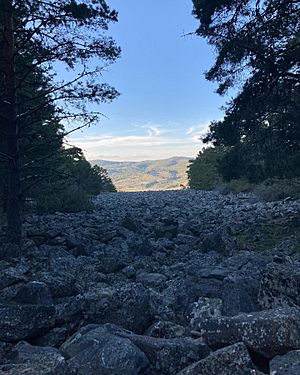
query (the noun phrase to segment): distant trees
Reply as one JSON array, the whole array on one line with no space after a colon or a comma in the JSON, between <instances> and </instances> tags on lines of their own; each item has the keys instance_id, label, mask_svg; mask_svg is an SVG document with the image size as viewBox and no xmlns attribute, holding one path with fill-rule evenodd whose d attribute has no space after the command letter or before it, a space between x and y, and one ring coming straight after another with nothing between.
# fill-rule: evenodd
<instances>
[{"instance_id":1,"label":"distant trees","mask_svg":"<svg viewBox=\"0 0 300 375\"><path fill-rule=\"evenodd\" d=\"M59 159L56 168L55 173L50 174L42 179L38 185L34 185L29 194L33 201L33 205L36 211L41 212L74 212L86 210L92 208L91 201L91 197L97 195L102 192L116 192L116 188L108 175L106 170L98 166L92 166L85 158L81 149L76 147L66 149L62 149L59 154Z\"/></svg>"},{"instance_id":2,"label":"distant trees","mask_svg":"<svg viewBox=\"0 0 300 375\"><path fill-rule=\"evenodd\" d=\"M224 156L226 152L224 148L220 147L208 147L199 152L196 158L189 163L187 174L189 183L189 187L193 189L204 190L211 190L219 186L222 182L222 178L219 171L219 165L220 161Z\"/></svg>"},{"instance_id":3,"label":"distant trees","mask_svg":"<svg viewBox=\"0 0 300 375\"><path fill-rule=\"evenodd\" d=\"M54 173L61 157L57 151L61 150L63 137L67 134L62 125L72 124L76 128L87 126L96 121L102 114L98 111L90 111L88 103L98 104L114 99L119 93L105 83L99 83L97 79L105 66L120 56L120 50L112 39L103 35L109 23L117 21L117 13L109 8L105 1L81 0L42 1L38 0L2 0L0 10L0 134L1 184L4 195L10 241L19 243L21 238L21 208L25 192L38 181ZM63 66L68 67L67 80L54 81L55 71ZM102 64L97 66L96 61Z\"/></svg>"},{"instance_id":4,"label":"distant trees","mask_svg":"<svg viewBox=\"0 0 300 375\"><path fill-rule=\"evenodd\" d=\"M208 133L203 141L228 147L228 152L221 162L221 172L225 179L245 177L254 182L258 182L270 177L278 177L282 178L300 176L300 43L299 39L300 13L299 1L290 0L260 0L256 1L244 0L194 0L194 14L200 21L200 26L196 33L205 38L215 48L217 55L214 65L206 74L206 79L220 83L217 92L222 95L233 87L239 90L238 94L226 107L224 120L212 122Z\"/></svg>"}]
</instances>

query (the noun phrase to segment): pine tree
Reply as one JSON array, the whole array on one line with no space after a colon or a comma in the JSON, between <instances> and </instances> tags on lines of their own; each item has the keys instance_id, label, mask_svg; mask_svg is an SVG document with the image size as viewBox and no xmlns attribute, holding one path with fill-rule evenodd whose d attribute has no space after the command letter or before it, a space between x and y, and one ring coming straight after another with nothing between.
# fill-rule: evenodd
<instances>
[{"instance_id":1,"label":"pine tree","mask_svg":"<svg viewBox=\"0 0 300 375\"><path fill-rule=\"evenodd\" d=\"M52 0L46 2L37 0L2 0L0 11L0 55L1 89L0 107L1 157L5 179L4 183L7 199L8 236L11 242L20 243L21 237L21 193L22 159L20 151L33 135L34 126L31 119L43 116L46 110L54 111L57 124L63 119L77 124L77 129L89 125L97 120L101 114L99 111L92 112L88 110L88 103L98 104L114 99L118 94L116 90L105 83L99 83L98 79L104 67L120 56L120 50L111 38L106 37L103 32L107 30L109 23L117 21L117 13L109 8L104 0L63 0L59 2ZM43 74L45 84L42 91L26 98L24 88L38 74ZM65 65L73 74L70 80L54 81L56 63ZM97 59L101 65L95 67L91 63L91 59ZM33 154L29 163L33 162L35 158ZM55 103L56 109L50 108ZM54 130L54 138L58 135ZM23 126L27 129L20 130Z\"/></svg>"}]
</instances>

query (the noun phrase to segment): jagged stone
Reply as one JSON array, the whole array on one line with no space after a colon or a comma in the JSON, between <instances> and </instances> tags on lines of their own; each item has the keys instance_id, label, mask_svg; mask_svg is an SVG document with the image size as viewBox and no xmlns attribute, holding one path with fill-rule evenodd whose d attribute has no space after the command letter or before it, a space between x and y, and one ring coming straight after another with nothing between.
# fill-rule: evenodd
<instances>
[{"instance_id":1,"label":"jagged stone","mask_svg":"<svg viewBox=\"0 0 300 375\"><path fill-rule=\"evenodd\" d=\"M33 346L25 342L19 342L12 350L7 358L7 364L0 366L0 374L3 375L7 374L12 375L22 374L37 375L72 375L64 358L57 349L49 347L39 347Z\"/></svg>"},{"instance_id":2,"label":"jagged stone","mask_svg":"<svg viewBox=\"0 0 300 375\"><path fill-rule=\"evenodd\" d=\"M55 309L53 306L41 305L8 305L0 304L0 340L7 342L16 342L20 340L28 339L38 337L40 336L55 325Z\"/></svg>"},{"instance_id":3,"label":"jagged stone","mask_svg":"<svg viewBox=\"0 0 300 375\"><path fill-rule=\"evenodd\" d=\"M141 374L143 369L147 367L149 362L145 354L128 339L116 336L108 332L104 326L89 325L81 329L62 345L60 349L62 354L67 358L69 367L78 375L96 375L100 374L105 375L137 375Z\"/></svg>"},{"instance_id":4,"label":"jagged stone","mask_svg":"<svg viewBox=\"0 0 300 375\"><path fill-rule=\"evenodd\" d=\"M300 348L300 313L298 309L294 308L270 310L248 314L242 314L232 317L222 317L206 319L202 321L198 324L198 329L199 333L209 345L214 348L218 348L239 342L243 342L250 349L258 353L267 358L271 358L276 355L285 353L288 350Z\"/></svg>"},{"instance_id":5,"label":"jagged stone","mask_svg":"<svg viewBox=\"0 0 300 375\"><path fill-rule=\"evenodd\" d=\"M259 373L252 362L248 351L246 347L243 343L238 343L216 351L212 353L206 358L200 361L195 363L179 372L178 375L239 375L258 375Z\"/></svg>"},{"instance_id":6,"label":"jagged stone","mask_svg":"<svg viewBox=\"0 0 300 375\"><path fill-rule=\"evenodd\" d=\"M273 375L299 375L300 373L300 350L296 350L298 351L292 351L288 353L281 356L277 356L271 360L270 365L270 374Z\"/></svg>"}]
</instances>

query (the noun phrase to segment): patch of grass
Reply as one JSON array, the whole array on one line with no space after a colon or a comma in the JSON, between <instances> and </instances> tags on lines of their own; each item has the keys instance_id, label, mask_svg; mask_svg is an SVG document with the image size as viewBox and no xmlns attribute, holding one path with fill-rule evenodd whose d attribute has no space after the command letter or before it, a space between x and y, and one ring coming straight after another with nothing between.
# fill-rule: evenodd
<instances>
[{"instance_id":1,"label":"patch of grass","mask_svg":"<svg viewBox=\"0 0 300 375\"><path fill-rule=\"evenodd\" d=\"M248 248L257 251L263 251L272 249L279 243L292 237L295 238L295 251L300 251L300 228L287 225L283 225L279 223L274 223L270 224L264 223L265 224L260 224L254 227L248 228L237 233L237 241L239 246L243 248Z\"/></svg>"},{"instance_id":2,"label":"patch of grass","mask_svg":"<svg viewBox=\"0 0 300 375\"><path fill-rule=\"evenodd\" d=\"M300 178L294 178L292 179L271 179L267 180L254 188L254 193L261 199L265 201L275 201L284 199L288 197L295 199L300 199Z\"/></svg>"}]
</instances>

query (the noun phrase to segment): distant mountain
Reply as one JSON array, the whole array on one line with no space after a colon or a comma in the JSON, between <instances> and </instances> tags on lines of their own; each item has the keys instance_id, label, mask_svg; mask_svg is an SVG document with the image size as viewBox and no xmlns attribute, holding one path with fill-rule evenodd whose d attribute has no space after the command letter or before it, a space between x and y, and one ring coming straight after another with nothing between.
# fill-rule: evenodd
<instances>
[{"instance_id":1,"label":"distant mountain","mask_svg":"<svg viewBox=\"0 0 300 375\"><path fill-rule=\"evenodd\" d=\"M97 160L91 161L92 164L96 164L106 169L113 182L119 191L136 191L159 190L181 189L180 185L187 185L187 178L186 171L190 158L184 157L172 157L172 158L161 160L150 160L138 162L118 162L103 160Z\"/></svg>"}]
</instances>

